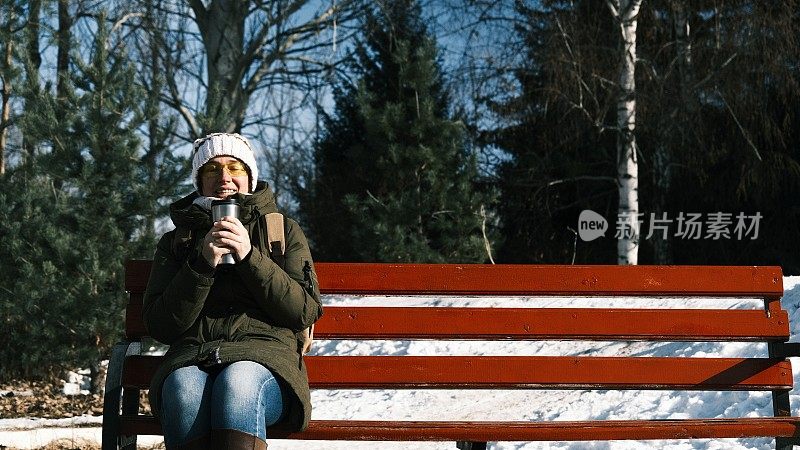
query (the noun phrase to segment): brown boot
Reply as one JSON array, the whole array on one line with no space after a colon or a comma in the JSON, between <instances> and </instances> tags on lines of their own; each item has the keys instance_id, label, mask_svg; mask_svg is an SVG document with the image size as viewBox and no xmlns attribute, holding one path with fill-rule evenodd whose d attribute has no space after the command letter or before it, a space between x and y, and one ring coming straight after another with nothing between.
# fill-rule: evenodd
<instances>
[{"instance_id":1,"label":"brown boot","mask_svg":"<svg viewBox=\"0 0 800 450\"><path fill-rule=\"evenodd\" d=\"M211 439L209 435L205 435L198 438L193 439L184 444L175 447L176 450L207 450L211 448Z\"/></svg>"},{"instance_id":2,"label":"brown boot","mask_svg":"<svg viewBox=\"0 0 800 450\"><path fill-rule=\"evenodd\" d=\"M267 450L267 443L254 435L236 430L228 429L216 429L212 430L211 449L216 450Z\"/></svg>"}]
</instances>

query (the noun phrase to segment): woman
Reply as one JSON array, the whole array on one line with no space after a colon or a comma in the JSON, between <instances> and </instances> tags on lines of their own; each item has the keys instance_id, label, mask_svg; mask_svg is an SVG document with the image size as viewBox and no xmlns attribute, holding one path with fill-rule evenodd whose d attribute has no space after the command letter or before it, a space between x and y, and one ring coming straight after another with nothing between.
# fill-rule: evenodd
<instances>
[{"instance_id":1,"label":"woman","mask_svg":"<svg viewBox=\"0 0 800 450\"><path fill-rule=\"evenodd\" d=\"M248 141L238 134L216 133L195 141L192 174L197 191L171 205L170 214L176 229L165 234L158 244L144 301L144 320L150 335L170 347L150 386L150 403L154 413L161 418L167 449L266 449L266 428L281 421L292 430L301 430L307 426L311 410L307 374L302 359L302 331L311 326L323 313L307 240L297 223L290 219L285 220L286 247L282 267L269 257L265 215L277 211L273 194L265 183L257 182L258 173L254 153ZM212 223L210 204L216 198L235 198L241 207L239 217L226 217ZM219 264L222 256L231 253L236 264Z\"/></svg>"}]
</instances>

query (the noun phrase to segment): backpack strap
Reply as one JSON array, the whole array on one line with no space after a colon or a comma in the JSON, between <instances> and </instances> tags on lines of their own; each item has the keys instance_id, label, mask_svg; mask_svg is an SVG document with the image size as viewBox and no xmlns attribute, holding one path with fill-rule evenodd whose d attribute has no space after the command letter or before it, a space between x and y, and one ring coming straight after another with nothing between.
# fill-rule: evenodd
<instances>
[{"instance_id":1,"label":"backpack strap","mask_svg":"<svg viewBox=\"0 0 800 450\"><path fill-rule=\"evenodd\" d=\"M309 352L312 346L314 338L314 323L308 328L299 333L298 339L298 343L302 343L302 354L305 354Z\"/></svg>"},{"instance_id":2,"label":"backpack strap","mask_svg":"<svg viewBox=\"0 0 800 450\"><path fill-rule=\"evenodd\" d=\"M271 259L282 269L285 269L286 233L286 225L285 218L282 213L275 212L264 215L265 219L267 231L267 241ZM303 354L307 353L312 346L314 325L300 332L296 333L296 338L298 342L299 351Z\"/></svg>"},{"instance_id":3,"label":"backpack strap","mask_svg":"<svg viewBox=\"0 0 800 450\"><path fill-rule=\"evenodd\" d=\"M267 229L267 241L271 259L283 269L285 268L286 235L285 234L285 220L283 214L277 212L269 213L264 216L266 221Z\"/></svg>"}]
</instances>

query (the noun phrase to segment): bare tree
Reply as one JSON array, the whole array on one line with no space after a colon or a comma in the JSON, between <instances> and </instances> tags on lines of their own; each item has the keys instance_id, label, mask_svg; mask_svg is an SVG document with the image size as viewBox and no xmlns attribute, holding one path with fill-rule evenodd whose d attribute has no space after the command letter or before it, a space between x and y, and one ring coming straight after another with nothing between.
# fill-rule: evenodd
<instances>
[{"instance_id":1,"label":"bare tree","mask_svg":"<svg viewBox=\"0 0 800 450\"><path fill-rule=\"evenodd\" d=\"M41 14L42 7L41 0L33 0L29 2L29 14L27 23L25 28L27 52L26 61L27 70L25 71L27 79L27 90L35 92L39 92L39 72L41 67L42 61L40 46ZM32 155L35 151L32 143L23 134L22 139L22 147L24 156Z\"/></svg>"},{"instance_id":2,"label":"bare tree","mask_svg":"<svg viewBox=\"0 0 800 450\"><path fill-rule=\"evenodd\" d=\"M13 44L13 40L8 40L3 47L3 56L0 65L0 78L2 78L2 87L0 91L0 95L2 95L2 106L0 118L0 175L5 174L6 166L6 152L8 131L8 127L10 122L11 102L11 78L10 69L12 65Z\"/></svg>"},{"instance_id":3,"label":"bare tree","mask_svg":"<svg viewBox=\"0 0 800 450\"><path fill-rule=\"evenodd\" d=\"M12 130L16 137L23 133L15 125L15 120L21 112L15 111L14 102L18 103L24 89L28 89L32 86L39 86L38 72L42 61L39 46L41 0L33 0L26 2L18 0L5 0L0 3L0 61L0 93L1 99L0 112L0 174L4 174L8 166L10 153L9 140ZM23 134L21 143L24 149L29 150L25 139ZM16 109L20 109L19 104Z\"/></svg>"},{"instance_id":4,"label":"bare tree","mask_svg":"<svg viewBox=\"0 0 800 450\"><path fill-rule=\"evenodd\" d=\"M518 7L529 2L516 0L421 0L424 12L428 15L427 24L440 47L443 77L447 80L455 112L470 127L471 139L480 140L480 131L499 126L496 112L486 108L488 103L505 101L516 90L515 74L528 63L524 43L519 41L515 28L525 26L526 18L519 13ZM483 177L493 178L495 168L502 160L495 147L478 145L477 152Z\"/></svg>"},{"instance_id":5,"label":"bare tree","mask_svg":"<svg viewBox=\"0 0 800 450\"><path fill-rule=\"evenodd\" d=\"M348 35L341 32L357 13L362 2L358 0L288 0L282 1L188 0L182 3L159 1L147 12L168 18L159 32L161 57L165 65L167 84L162 94L162 100L179 114L185 126L187 140L214 131L238 132L250 125L264 122L261 112L251 108L251 99L259 92L269 95L270 88L281 85L293 85L300 87L310 73L324 74L336 62L329 57L338 40Z\"/></svg>"},{"instance_id":6,"label":"bare tree","mask_svg":"<svg viewBox=\"0 0 800 450\"><path fill-rule=\"evenodd\" d=\"M21 4L14 0L0 2L0 42L4 42L0 46L0 80L1 84L0 91L0 175L5 174L7 163L8 142L9 130L12 124L12 118L11 109L13 86L17 78L17 70L14 58L15 46L18 42L15 37L23 27Z\"/></svg>"},{"instance_id":7,"label":"bare tree","mask_svg":"<svg viewBox=\"0 0 800 450\"><path fill-rule=\"evenodd\" d=\"M301 98L297 98L296 93L288 89L278 88L265 100L270 103L262 107L274 114L273 125L267 126L259 126L258 140L261 145L266 147L263 152L267 165L266 177L278 201L284 201L284 193L290 192L288 182L296 171L300 162L302 150L294 147L304 136L309 136L310 132L303 129L295 113L300 107Z\"/></svg>"},{"instance_id":8,"label":"bare tree","mask_svg":"<svg viewBox=\"0 0 800 450\"><path fill-rule=\"evenodd\" d=\"M58 29L56 34L57 48L57 59L56 63L57 83L57 98L63 99L66 94L65 90L68 82L69 72L71 42L72 38L72 28L74 19L69 10L69 0L58 0Z\"/></svg>"},{"instance_id":9,"label":"bare tree","mask_svg":"<svg viewBox=\"0 0 800 450\"><path fill-rule=\"evenodd\" d=\"M691 125L688 120L688 112L694 104L692 81L692 31L689 19L692 9L687 0L668 0L668 20L671 25L672 37L667 43L667 48L662 49L671 55L671 60L663 74L651 69L655 84L660 88L662 94L650 101L658 101L661 114L657 114L658 125L655 131L657 138L653 145L652 166L651 172L653 188L651 201L653 213L656 219L661 219L667 213L676 157L676 146L683 147L687 145L685 137L686 131ZM662 237L652 240L653 260L654 264L668 264L672 262L670 240Z\"/></svg>"},{"instance_id":10,"label":"bare tree","mask_svg":"<svg viewBox=\"0 0 800 450\"><path fill-rule=\"evenodd\" d=\"M621 234L618 240L618 263L635 265L638 261L638 253L640 237L639 230L638 157L635 133L636 117L635 81L636 49L636 33L638 22L638 13L643 0L607 0L607 4L620 29L621 41L619 84L619 93L617 99L617 121L618 129L617 152L617 174L619 198L618 214L621 230Z\"/></svg>"}]
</instances>

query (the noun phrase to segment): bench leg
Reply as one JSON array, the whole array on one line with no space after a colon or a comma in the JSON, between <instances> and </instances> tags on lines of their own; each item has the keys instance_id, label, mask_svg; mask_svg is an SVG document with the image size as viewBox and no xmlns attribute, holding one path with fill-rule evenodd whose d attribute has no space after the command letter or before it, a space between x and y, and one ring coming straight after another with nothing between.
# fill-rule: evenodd
<instances>
[{"instance_id":1,"label":"bench leg","mask_svg":"<svg viewBox=\"0 0 800 450\"><path fill-rule=\"evenodd\" d=\"M790 390L772 390L773 412L775 417L791 417ZM792 450L795 443L800 444L797 438L775 437L775 446L776 450ZM771 358L787 357L782 353L783 344L772 342L768 344L768 353ZM770 303L767 301L765 305L768 312L770 311Z\"/></svg>"},{"instance_id":2,"label":"bench leg","mask_svg":"<svg viewBox=\"0 0 800 450\"><path fill-rule=\"evenodd\" d=\"M487 442L476 442L462 441L458 441L456 444L458 449L463 450L487 450Z\"/></svg>"},{"instance_id":3,"label":"bench leg","mask_svg":"<svg viewBox=\"0 0 800 450\"><path fill-rule=\"evenodd\" d=\"M139 408L139 397L140 389L125 388L123 393L122 402L122 415L137 415ZM120 450L137 450L137 435L131 436L119 436L119 446Z\"/></svg>"},{"instance_id":4,"label":"bench leg","mask_svg":"<svg viewBox=\"0 0 800 450\"><path fill-rule=\"evenodd\" d=\"M784 390L772 391L773 401L773 409L776 417L786 417L791 416L790 398L789 391ZM800 443L797 438L777 437L775 439L775 446L776 450L792 450L795 444Z\"/></svg>"},{"instance_id":5,"label":"bench leg","mask_svg":"<svg viewBox=\"0 0 800 450\"><path fill-rule=\"evenodd\" d=\"M108 367L104 398L102 436L102 450L116 450L120 448L136 448L136 437L122 441L120 435L120 415L123 399L122 377L124 361L127 356L141 354L141 342L120 342L113 347ZM126 405L128 409L132 408Z\"/></svg>"}]
</instances>

